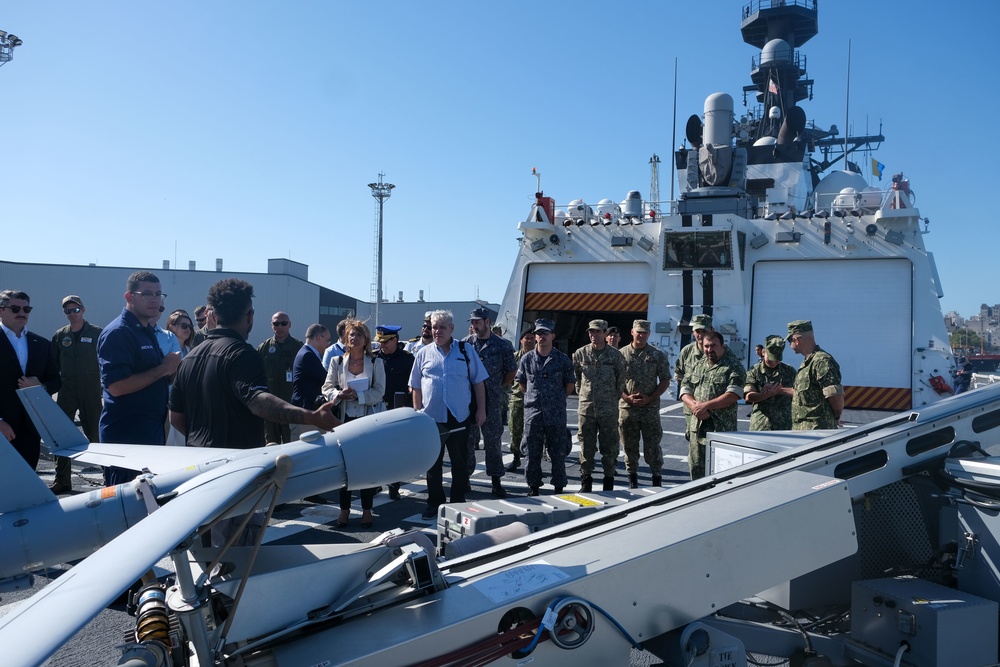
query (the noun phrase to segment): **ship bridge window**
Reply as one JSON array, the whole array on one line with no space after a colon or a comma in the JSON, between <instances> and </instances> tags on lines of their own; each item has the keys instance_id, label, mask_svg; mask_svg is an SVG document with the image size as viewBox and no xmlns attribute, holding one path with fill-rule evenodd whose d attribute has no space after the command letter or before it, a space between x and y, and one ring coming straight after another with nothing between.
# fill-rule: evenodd
<instances>
[{"instance_id":1,"label":"ship bridge window","mask_svg":"<svg viewBox=\"0 0 1000 667\"><path fill-rule=\"evenodd\" d=\"M664 270L691 269L733 269L731 231L726 231L690 231L674 232L665 234Z\"/></svg>"}]
</instances>

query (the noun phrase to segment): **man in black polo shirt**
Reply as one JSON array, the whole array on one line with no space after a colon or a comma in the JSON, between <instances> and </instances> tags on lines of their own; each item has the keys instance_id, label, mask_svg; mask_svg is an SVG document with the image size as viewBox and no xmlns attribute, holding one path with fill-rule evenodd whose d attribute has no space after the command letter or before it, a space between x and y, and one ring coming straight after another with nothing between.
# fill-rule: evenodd
<instances>
[{"instance_id":1,"label":"man in black polo shirt","mask_svg":"<svg viewBox=\"0 0 1000 667\"><path fill-rule=\"evenodd\" d=\"M313 411L297 407L268 392L266 371L261 356L245 341L253 326L254 312L252 305L253 287L248 282L233 278L221 281L210 287L207 300L218 320L219 328L211 330L204 343L192 350L179 368L170 395L170 423L187 437L187 446L253 448L263 441L263 421L286 424L293 423L308 424L322 430L329 430L340 424L328 403Z\"/></svg>"}]
</instances>

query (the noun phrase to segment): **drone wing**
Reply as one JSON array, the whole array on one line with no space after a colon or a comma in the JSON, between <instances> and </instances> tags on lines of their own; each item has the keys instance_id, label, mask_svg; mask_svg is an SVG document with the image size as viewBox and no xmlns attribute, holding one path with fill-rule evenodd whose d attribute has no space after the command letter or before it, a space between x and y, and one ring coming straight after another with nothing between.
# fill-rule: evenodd
<instances>
[{"instance_id":1,"label":"drone wing","mask_svg":"<svg viewBox=\"0 0 1000 667\"><path fill-rule=\"evenodd\" d=\"M47 393L44 387L39 386L18 390L18 394L39 434L51 453L87 463L104 466L113 466L134 470L147 470L156 474L196 465L212 460L225 459L243 449L183 447L169 447L154 445L90 443L80 430Z\"/></svg>"},{"instance_id":2,"label":"drone wing","mask_svg":"<svg viewBox=\"0 0 1000 667\"><path fill-rule=\"evenodd\" d=\"M238 460L205 473L189 483L178 496L60 577L0 620L0 644L4 647L4 664L41 664L53 653L158 561L202 526L241 502L264 483L276 471L276 459L255 457L250 461Z\"/></svg>"}]
</instances>

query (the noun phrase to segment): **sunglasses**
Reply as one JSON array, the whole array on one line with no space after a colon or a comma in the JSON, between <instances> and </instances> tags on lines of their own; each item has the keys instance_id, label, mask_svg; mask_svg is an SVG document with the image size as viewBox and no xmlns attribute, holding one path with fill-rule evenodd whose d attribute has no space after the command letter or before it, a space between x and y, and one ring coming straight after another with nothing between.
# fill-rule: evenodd
<instances>
[{"instance_id":1,"label":"sunglasses","mask_svg":"<svg viewBox=\"0 0 1000 667\"><path fill-rule=\"evenodd\" d=\"M179 323L174 326L176 326L183 329L189 329L193 326L189 323Z\"/></svg>"},{"instance_id":2,"label":"sunglasses","mask_svg":"<svg viewBox=\"0 0 1000 667\"><path fill-rule=\"evenodd\" d=\"M82 309L81 307L74 307L70 308L63 308L64 314L72 314L79 313L83 310Z\"/></svg>"},{"instance_id":3,"label":"sunglasses","mask_svg":"<svg viewBox=\"0 0 1000 667\"><path fill-rule=\"evenodd\" d=\"M0 309L6 308L10 310L15 314L20 313L22 308L26 314L30 314L34 308L32 306L28 306L10 305L12 306L7 306Z\"/></svg>"},{"instance_id":4,"label":"sunglasses","mask_svg":"<svg viewBox=\"0 0 1000 667\"><path fill-rule=\"evenodd\" d=\"M290 322L286 320L281 320L283 321L272 321L272 326L287 326L291 323Z\"/></svg>"}]
</instances>

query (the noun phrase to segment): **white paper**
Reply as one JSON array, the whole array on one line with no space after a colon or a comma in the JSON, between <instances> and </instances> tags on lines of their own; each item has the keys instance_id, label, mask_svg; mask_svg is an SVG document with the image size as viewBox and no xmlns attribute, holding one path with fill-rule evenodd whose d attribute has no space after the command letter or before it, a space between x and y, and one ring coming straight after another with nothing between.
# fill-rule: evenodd
<instances>
[{"instance_id":1,"label":"white paper","mask_svg":"<svg viewBox=\"0 0 1000 667\"><path fill-rule=\"evenodd\" d=\"M368 377L361 377L354 379L348 381L348 386L353 389L359 394L360 394L368 390L370 385Z\"/></svg>"}]
</instances>

